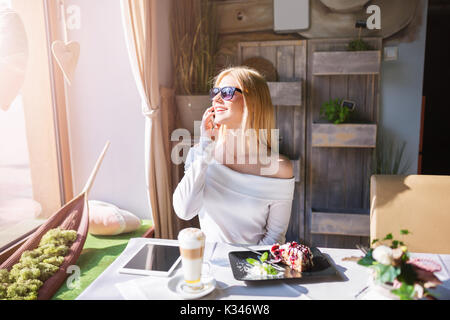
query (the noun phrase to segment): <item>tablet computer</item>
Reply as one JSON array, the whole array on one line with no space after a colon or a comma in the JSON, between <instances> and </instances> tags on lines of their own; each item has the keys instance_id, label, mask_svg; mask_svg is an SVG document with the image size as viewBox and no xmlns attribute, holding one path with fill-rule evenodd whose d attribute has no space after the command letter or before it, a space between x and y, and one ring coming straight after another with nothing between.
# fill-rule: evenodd
<instances>
[{"instance_id":1,"label":"tablet computer","mask_svg":"<svg viewBox=\"0 0 450 320\"><path fill-rule=\"evenodd\" d=\"M181 260L180 252L178 244L156 243L146 243L133 256L132 258L127 261L119 271L121 273L142 275L169 276L173 271Z\"/></svg>"}]
</instances>

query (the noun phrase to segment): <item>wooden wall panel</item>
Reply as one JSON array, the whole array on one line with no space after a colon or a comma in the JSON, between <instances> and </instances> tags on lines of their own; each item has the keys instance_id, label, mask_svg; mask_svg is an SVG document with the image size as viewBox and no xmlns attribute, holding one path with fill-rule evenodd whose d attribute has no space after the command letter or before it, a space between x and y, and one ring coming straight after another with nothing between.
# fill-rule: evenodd
<instances>
[{"instance_id":1,"label":"wooden wall panel","mask_svg":"<svg viewBox=\"0 0 450 320\"><path fill-rule=\"evenodd\" d=\"M271 94L272 104L280 106L287 106L291 105L300 106L302 105L302 95L303 89L302 91L303 83L301 82L267 82Z\"/></svg>"},{"instance_id":2,"label":"wooden wall panel","mask_svg":"<svg viewBox=\"0 0 450 320\"><path fill-rule=\"evenodd\" d=\"M298 40L287 40L283 41L245 42L238 43L238 64L249 58L256 57L262 57L270 61L278 71L278 82L298 82L301 86L299 93L301 100L291 106L283 105L274 105L277 126L280 130L280 152L288 157L292 160L300 159L296 164L296 171L298 164L299 176L299 180L296 184L291 219L287 234L287 240L305 241L304 210L304 206L305 148L305 134L306 130L305 105L306 100L304 96L306 75L306 41Z\"/></svg>"},{"instance_id":3,"label":"wooden wall panel","mask_svg":"<svg viewBox=\"0 0 450 320\"><path fill-rule=\"evenodd\" d=\"M273 31L273 0L255 0L239 1L233 0L231 1L222 1L216 2L217 6L217 13L220 17L219 24L219 32L223 34L230 33L241 33L246 32L268 30Z\"/></svg>"},{"instance_id":4,"label":"wooden wall panel","mask_svg":"<svg viewBox=\"0 0 450 320\"><path fill-rule=\"evenodd\" d=\"M313 125L327 122L320 116L320 109L323 103L331 99L342 98L355 101L357 105L351 119L352 122L377 124L378 120L379 86L379 70L375 70L371 64L370 74L354 74L352 70L343 71L343 73L333 74L327 71L320 75L313 74L317 71L318 62L313 59L318 56L315 52L338 51L345 51L346 45L351 39L308 40L307 108L306 165L305 207L306 240L311 246L341 247L354 248L357 243L367 245L368 237L360 230L368 230L367 219L360 215L367 215L369 211L369 184L373 143L363 144L358 148L350 146L343 147L321 147L313 146ZM329 219L313 219L314 212L324 212L336 217L336 221ZM343 226L346 220L353 223L346 232L345 228L338 232L324 232L328 230L337 230L338 223ZM381 49L381 38L366 39L375 49ZM353 216L345 215L349 212L359 215ZM372 54L378 57L378 53Z\"/></svg>"},{"instance_id":5,"label":"wooden wall panel","mask_svg":"<svg viewBox=\"0 0 450 320\"><path fill-rule=\"evenodd\" d=\"M253 42L242 42L238 44L238 64L251 57L262 57L270 61L278 71L278 82L302 81L302 105L285 106L275 105L276 122L280 132L280 152L292 159L300 159L299 164L300 178L296 185L291 218L287 235L287 240L299 240L313 246L340 247L354 248L357 243L368 245L368 237L363 234L367 228L365 216L369 211L369 182L373 147L371 143L363 144L357 148L351 145L345 148L325 147L312 147L312 125L325 122L319 113L322 103L332 98L343 98L354 101L357 105L351 121L358 123L369 123L376 126L378 121L379 87L379 71L372 74L355 74L323 75L317 76L313 75L314 51L344 51L350 39L322 39L320 40L294 40ZM333 219L316 219L313 229L312 212L320 212L334 216L341 225L345 225L346 218L351 218L352 224L347 231L343 230L333 234L317 232L321 230L336 230L336 225L325 225ZM381 39L366 39L374 48L381 49ZM358 216L347 216L355 213Z\"/></svg>"},{"instance_id":6,"label":"wooden wall panel","mask_svg":"<svg viewBox=\"0 0 450 320\"><path fill-rule=\"evenodd\" d=\"M369 215L346 213L337 213L317 212L313 212L312 219L311 232L314 233L334 235L355 236L366 236L370 231L370 222Z\"/></svg>"}]
</instances>

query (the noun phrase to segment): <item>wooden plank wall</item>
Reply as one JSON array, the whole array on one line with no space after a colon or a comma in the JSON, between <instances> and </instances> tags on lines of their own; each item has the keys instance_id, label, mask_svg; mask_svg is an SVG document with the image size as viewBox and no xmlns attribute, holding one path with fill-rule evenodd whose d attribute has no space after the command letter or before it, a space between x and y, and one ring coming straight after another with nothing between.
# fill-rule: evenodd
<instances>
[{"instance_id":1,"label":"wooden plank wall","mask_svg":"<svg viewBox=\"0 0 450 320\"><path fill-rule=\"evenodd\" d=\"M280 152L292 159L300 159L300 180L296 184L292 213L286 240L298 240L312 246L354 248L356 244L368 245L367 225L369 210L370 177L373 146L363 145L359 147L313 147L312 142L312 132L313 124L324 122L320 115L320 108L323 102L333 98L343 98L356 102L357 106L352 118L352 122L376 125L378 121L379 89L380 73L375 71L367 74L313 75L314 53L326 51L344 51L350 39L322 39L318 40L295 40L242 42L238 44L237 61L240 63L251 57L262 57L272 62L278 72L278 82L302 81L302 104L297 106L275 106L277 126L280 130ZM381 50L382 45L380 38L365 39L373 48ZM380 56L380 51L373 56Z\"/></svg>"},{"instance_id":2,"label":"wooden plank wall","mask_svg":"<svg viewBox=\"0 0 450 320\"><path fill-rule=\"evenodd\" d=\"M300 181L296 183L291 219L286 237L288 241L305 241L305 221L304 216L305 190L304 186L305 168L304 162L306 149L305 140L306 115L305 111L306 101L303 94L301 105L293 106L275 106L275 110L277 127L280 129L280 153L284 154L292 160L300 159ZM268 60L274 65L278 72L278 81L283 82L289 82L302 81L302 88L301 93L305 92L306 68L306 41L302 40L289 40L285 41L255 42L243 42L238 44L238 63L241 63L247 59L253 57L262 57Z\"/></svg>"},{"instance_id":3,"label":"wooden plank wall","mask_svg":"<svg viewBox=\"0 0 450 320\"><path fill-rule=\"evenodd\" d=\"M323 148L313 147L311 143L307 144L306 162L305 225L311 226L314 212L327 213L356 213L369 214L369 196L372 148ZM312 140L312 124L323 122L320 116L320 108L323 102L337 98L343 98L357 102L357 106L352 121L378 124L379 84L380 74L354 75L330 75L318 76L313 74L314 52L323 51L338 51L345 50L347 44L351 39L308 40L307 111L307 142ZM352 248L358 243L368 245L368 237L354 236L346 236L331 234L315 234L307 227L305 236L309 244L313 246ZM374 49L381 49L381 39L365 39ZM322 226L320 230L328 230L327 226ZM357 221L365 221L363 218Z\"/></svg>"}]
</instances>

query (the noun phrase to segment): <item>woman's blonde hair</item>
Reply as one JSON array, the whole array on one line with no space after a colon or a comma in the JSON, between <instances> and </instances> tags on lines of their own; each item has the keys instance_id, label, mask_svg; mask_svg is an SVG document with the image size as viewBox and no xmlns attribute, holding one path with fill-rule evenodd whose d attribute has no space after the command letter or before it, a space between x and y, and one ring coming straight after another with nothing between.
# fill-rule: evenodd
<instances>
[{"instance_id":1,"label":"woman's blonde hair","mask_svg":"<svg viewBox=\"0 0 450 320\"><path fill-rule=\"evenodd\" d=\"M231 76L237 81L242 92L244 100L244 110L241 127L244 131L248 129L254 129L260 146L262 144L271 149L271 131L275 128L274 109L270 95L269 88L265 79L259 72L251 68L244 66L238 66L225 69L218 74L214 80L215 88L225 76ZM220 127L219 136L223 138L225 136L227 127L224 125ZM261 129L266 129L261 131Z\"/></svg>"}]
</instances>

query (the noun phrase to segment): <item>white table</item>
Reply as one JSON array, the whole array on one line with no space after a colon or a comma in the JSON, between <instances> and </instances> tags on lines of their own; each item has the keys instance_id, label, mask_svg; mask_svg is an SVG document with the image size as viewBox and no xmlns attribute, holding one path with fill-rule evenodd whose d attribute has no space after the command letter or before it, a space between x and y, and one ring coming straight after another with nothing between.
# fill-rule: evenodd
<instances>
[{"instance_id":1,"label":"white table","mask_svg":"<svg viewBox=\"0 0 450 320\"><path fill-rule=\"evenodd\" d=\"M211 271L217 282L216 290L201 299L208 300L228 299L239 300L273 300L277 299L286 300L294 299L299 300L305 299L336 300L354 300L359 292L367 286L370 276L370 272L368 268L359 265L354 261L346 261L342 259L353 256L358 257L363 255L361 251L354 249L344 249L318 248L335 264L341 279L332 279L326 282L321 281L314 283L294 279L254 282L242 282L234 279L229 263L228 252L246 250L241 247L220 243L207 243L205 249L205 260L210 260L212 267ZM77 299L84 300L123 300L124 297L119 288L123 291L126 287L127 299L158 299L163 300L180 299L180 297L171 292L167 287L168 278L122 274L117 271L145 244L162 240L156 239L133 238L124 251L90 286L83 291ZM430 258L442 265L442 270L435 274L443 283L439 291L441 298L450 299L450 255L422 254L412 254L413 257L425 257ZM182 270L180 266L173 272L172 277L181 274ZM269 247L250 246L254 249L265 249ZM173 243L178 241L172 240L163 240L164 242Z\"/></svg>"}]
</instances>

